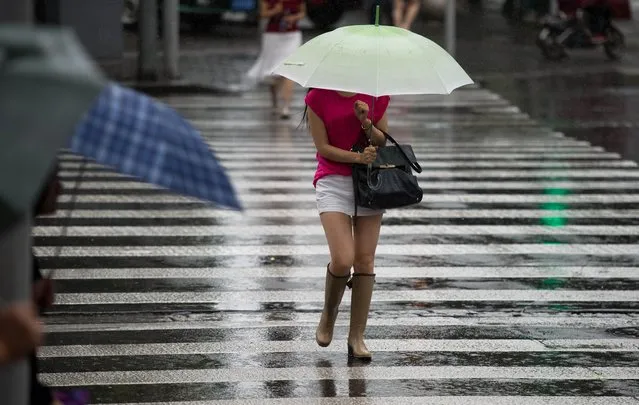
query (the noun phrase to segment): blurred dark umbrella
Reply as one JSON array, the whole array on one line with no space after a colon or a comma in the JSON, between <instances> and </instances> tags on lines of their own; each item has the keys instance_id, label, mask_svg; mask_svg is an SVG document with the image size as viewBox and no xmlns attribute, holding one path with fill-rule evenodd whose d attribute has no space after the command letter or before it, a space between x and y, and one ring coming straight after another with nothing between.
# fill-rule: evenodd
<instances>
[{"instance_id":1,"label":"blurred dark umbrella","mask_svg":"<svg viewBox=\"0 0 639 405\"><path fill-rule=\"evenodd\" d=\"M9 226L32 207L37 194L60 148L66 146L78 123L87 112L106 83L102 76L87 57L72 31L58 28L37 29L25 26L5 25L0 27L0 122L2 133L0 140L0 230Z\"/></svg>"},{"instance_id":2,"label":"blurred dark umbrella","mask_svg":"<svg viewBox=\"0 0 639 405\"><path fill-rule=\"evenodd\" d=\"M32 210L36 198L58 152L67 142L79 120L84 116L105 84L103 77L94 66L71 30L60 28L38 28L20 25L0 25L0 123L2 135L0 139L0 261L0 298L2 304L30 300L31 263L30 238ZM24 361L0 368L0 389L3 404L27 405L29 389L28 366Z\"/></svg>"}]
</instances>

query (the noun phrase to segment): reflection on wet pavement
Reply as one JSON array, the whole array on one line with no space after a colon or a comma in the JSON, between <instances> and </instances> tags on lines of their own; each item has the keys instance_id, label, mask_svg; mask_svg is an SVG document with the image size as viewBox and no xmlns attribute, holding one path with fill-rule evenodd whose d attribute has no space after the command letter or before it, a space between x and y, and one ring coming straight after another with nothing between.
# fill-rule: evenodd
<instances>
[{"instance_id":1,"label":"reflection on wet pavement","mask_svg":"<svg viewBox=\"0 0 639 405\"><path fill-rule=\"evenodd\" d=\"M57 217L40 219L33 233L43 268L56 270L59 298L50 315L46 343L41 352L43 380L55 386L90 386L97 404L249 404L252 398L263 404L555 404L631 404L639 394L639 302L638 285L639 247L639 171L635 162L621 159L614 153L540 125L527 114L547 121L576 120L580 115L568 106L580 100L601 108L590 117L593 121L622 110L610 89L583 93L568 88L562 95L566 113L539 102L529 82L513 90L521 110L481 87L461 90L450 97L394 97L391 126L399 139L412 144L425 170L420 179L426 196L420 205L393 211L386 215L376 263L377 283L367 335L374 357L373 364L349 363L345 354L350 296L344 298L332 345L324 350L316 345L313 334L322 306L327 249L316 211L311 179L315 165L313 144L296 117L289 123L275 120L268 112L268 94L259 91L249 96L173 96L165 99L195 121L227 167L248 210L245 215L210 209L201 203L149 187L90 163L78 190L68 186ZM62 155L62 179L72 185L80 167L78 157ZM303 92L296 93L295 110L301 113ZM338 402L305 402L309 398L335 398ZM540 104L529 112L527 102Z\"/></svg>"}]
</instances>

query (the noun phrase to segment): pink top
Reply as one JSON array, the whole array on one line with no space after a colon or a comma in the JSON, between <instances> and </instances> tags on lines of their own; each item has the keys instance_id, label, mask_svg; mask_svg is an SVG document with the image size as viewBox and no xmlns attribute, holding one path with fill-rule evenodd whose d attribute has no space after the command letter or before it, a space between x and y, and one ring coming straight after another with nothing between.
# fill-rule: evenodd
<instances>
[{"instance_id":1,"label":"pink top","mask_svg":"<svg viewBox=\"0 0 639 405\"><path fill-rule=\"evenodd\" d=\"M361 125L354 112L354 105L357 100L367 103L369 107L369 117L375 124L382 118L386 111L390 102L390 96L384 96L376 98L369 95L357 94L351 97L343 97L335 90L311 89L305 99L306 105L322 120L326 128L329 144L344 150L351 150L361 135ZM318 164L313 183L314 187L320 178L329 175L335 175L352 176L352 169L350 164L331 161L321 156L318 152L316 156ZM371 116L374 111L374 117Z\"/></svg>"}]
</instances>

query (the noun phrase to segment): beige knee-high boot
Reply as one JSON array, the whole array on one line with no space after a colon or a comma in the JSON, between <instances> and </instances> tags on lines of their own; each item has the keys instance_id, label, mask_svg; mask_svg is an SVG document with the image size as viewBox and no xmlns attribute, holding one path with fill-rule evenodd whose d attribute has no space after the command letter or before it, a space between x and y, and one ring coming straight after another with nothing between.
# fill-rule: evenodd
<instances>
[{"instance_id":1,"label":"beige knee-high boot","mask_svg":"<svg viewBox=\"0 0 639 405\"><path fill-rule=\"evenodd\" d=\"M353 358L370 361L372 358L371 354L365 344L364 339L364 333L366 328L375 280L375 274L354 273L352 279L352 286L351 309L350 326L348 340L348 355Z\"/></svg>"},{"instance_id":2,"label":"beige knee-high boot","mask_svg":"<svg viewBox=\"0 0 639 405\"><path fill-rule=\"evenodd\" d=\"M333 336L334 325L338 314L338 310L346 287L347 282L350 276L337 277L330 272L330 263L327 267L325 287L325 297L324 306L318 327L316 331L316 341L319 346L326 347L331 343Z\"/></svg>"}]
</instances>

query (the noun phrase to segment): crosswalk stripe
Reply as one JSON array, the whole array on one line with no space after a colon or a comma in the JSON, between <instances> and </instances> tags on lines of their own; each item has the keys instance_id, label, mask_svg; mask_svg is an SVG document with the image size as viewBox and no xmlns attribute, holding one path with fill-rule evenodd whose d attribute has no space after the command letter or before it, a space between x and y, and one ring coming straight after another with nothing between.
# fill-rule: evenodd
<instances>
[{"instance_id":1,"label":"crosswalk stripe","mask_svg":"<svg viewBox=\"0 0 639 405\"><path fill-rule=\"evenodd\" d=\"M495 170L478 169L474 170L453 170L431 169L416 175L417 178L426 181L430 179L481 178L492 179L496 178L507 179L530 178L557 179L578 178L615 178L620 179L639 178L639 171L633 170L610 170L604 169L596 170L592 169L580 170L511 170L507 172ZM228 173L232 180L250 179L270 177L275 178L287 178L291 180L300 179L312 179L315 171L306 169L301 170L297 173L284 173L280 170L271 170L258 171L242 170L229 170ZM115 181L130 179L123 175L113 174L105 169L102 171L81 172L77 170L68 170L60 171L61 178L68 181L73 180L82 175L84 181L100 181L105 178Z\"/></svg>"},{"instance_id":2,"label":"crosswalk stripe","mask_svg":"<svg viewBox=\"0 0 639 405\"><path fill-rule=\"evenodd\" d=\"M629 189L633 190L639 188L639 180L629 181L583 181L579 180L565 181L510 181L505 180L501 181L450 181L424 182L419 186L424 190L459 189L480 189L484 190L495 189L533 190L554 188L571 189L586 189L590 190L605 189ZM312 184L308 181L234 181L235 189L249 189L253 188L260 189L296 189L311 188ZM75 188L84 189L101 189L114 190L125 189L134 190L159 189L159 187L149 184L132 181L107 182L99 181L83 181ZM63 181L63 186L70 189L75 187L73 182Z\"/></svg>"},{"instance_id":3,"label":"crosswalk stripe","mask_svg":"<svg viewBox=\"0 0 639 405\"><path fill-rule=\"evenodd\" d=\"M185 343L94 345L86 346L80 345L44 346L38 355L43 358L122 356L132 356L174 354L238 353L249 352L267 353L294 352L340 351L347 341L341 339L337 339L327 348L321 348L313 341L275 341L253 342L244 340L207 343ZM486 339L458 339L452 340L406 339L384 340L369 339L371 350L380 351L416 351L487 352L538 352L589 351L596 347L599 352L631 352L639 350L639 339L596 339L552 340Z\"/></svg>"},{"instance_id":4,"label":"crosswalk stripe","mask_svg":"<svg viewBox=\"0 0 639 405\"><path fill-rule=\"evenodd\" d=\"M318 368L314 367L280 368L252 368L166 371L161 370L117 372L68 373L42 374L42 380L57 386L137 384L196 383L263 381L283 380L290 381L316 379L327 379L346 380L350 379L369 380L391 379L393 380L410 379L503 379L566 380L593 380L610 379L631 380L639 378L639 368L626 368L603 367L592 369L587 368L514 367L389 367L378 366L374 367L346 367Z\"/></svg>"},{"instance_id":5,"label":"crosswalk stripe","mask_svg":"<svg viewBox=\"0 0 639 405\"><path fill-rule=\"evenodd\" d=\"M459 168L481 168L485 169L502 168L533 168L538 169L549 168L556 169L607 168L637 168L637 163L629 161L611 160L576 161L557 160L551 161L530 160L524 161L497 161L445 161L419 162L423 169L448 169L453 170ZM316 168L318 163L310 161L275 161L254 163L242 160L234 162L230 161L224 163L223 166L228 169L241 169L245 170L253 168L266 169L289 169ZM60 158L60 167L63 169L82 169L86 171L93 169L104 169L104 167L93 163L84 163L79 159L68 156Z\"/></svg>"},{"instance_id":6,"label":"crosswalk stripe","mask_svg":"<svg viewBox=\"0 0 639 405\"><path fill-rule=\"evenodd\" d=\"M324 294L320 291L245 291L243 292L213 292L187 293L181 292L107 293L64 293L58 294L57 304L62 305L134 304L150 303L154 304L193 303L216 303L223 307L248 310L255 310L259 308L261 303L279 302L306 303L321 302ZM487 301L492 302L520 302L524 301L559 302L639 302L639 296L636 291L588 291L510 290L482 290L462 291L430 290L428 291L403 291L400 298L404 301L442 302L448 301L463 302ZM376 296L376 302L394 302L398 300L397 291L377 291ZM342 303L347 308L349 303ZM243 303L243 299L250 302Z\"/></svg>"},{"instance_id":7,"label":"crosswalk stripe","mask_svg":"<svg viewBox=\"0 0 639 405\"><path fill-rule=\"evenodd\" d=\"M466 266L462 267L376 267L376 276L381 279L390 278L450 278L477 279L496 278L500 279L521 278L550 279L556 278L575 279L639 279L639 267L581 267L555 266L544 268L514 267L481 267ZM205 268L111 268L89 269L85 268L71 269L57 269L53 277L60 280L140 279L150 278L159 279L198 279L233 278L239 273L245 274L248 280L255 278L289 278L293 279L303 277L324 279L325 273L325 267L274 267L264 268L258 267L238 268L210 267Z\"/></svg>"},{"instance_id":8,"label":"crosswalk stripe","mask_svg":"<svg viewBox=\"0 0 639 405\"><path fill-rule=\"evenodd\" d=\"M480 203L588 203L608 204L613 203L639 203L639 194L605 193L607 194L569 194L565 195L549 194L535 195L479 194L475 195L467 194L439 194L425 195L422 204L457 203L461 204ZM105 189L104 193L87 195L80 194L73 196L66 194L61 195L58 201L67 203L73 200L80 203L85 202L108 203L112 202L129 203L143 203L147 204L164 203L199 202L192 198L169 194L151 195L118 195ZM317 202L314 193L268 194L264 195L248 194L240 194L240 200L244 202L257 202L261 203L276 202Z\"/></svg>"},{"instance_id":9,"label":"crosswalk stripe","mask_svg":"<svg viewBox=\"0 0 639 405\"><path fill-rule=\"evenodd\" d=\"M557 315L552 317L533 316L511 317L487 316L465 319L450 317L415 317L370 319L367 324L372 327L377 326L396 327L403 326L416 327L423 326L430 327L445 326L461 327L465 326L482 327L492 326L501 328L514 326L535 327L533 326L568 328L614 328L633 327L637 324L625 316L590 317L582 316L563 316ZM189 331L208 330L260 329L316 327L316 319L315 314L299 314L294 321L262 320L257 324L254 319L243 319L239 316L225 321L175 321L162 323L154 322L142 323L110 323L47 325L45 331L49 334L58 333L109 332L128 331L150 332L182 330ZM346 319L337 319L335 326L340 327L347 327L350 322Z\"/></svg>"},{"instance_id":10,"label":"crosswalk stripe","mask_svg":"<svg viewBox=\"0 0 639 405\"><path fill-rule=\"evenodd\" d=\"M354 397L328 398L279 398L228 400L194 401L184 402L124 403L111 403L107 405L384 405L391 404L414 405L423 405L425 400L431 405L458 405L462 404L487 405L510 405L514 404L523 405L636 405L637 401L634 397L580 397L552 396L542 397L512 396L456 396L452 397L438 396L430 396L417 398L405 397L362 398Z\"/></svg>"},{"instance_id":11,"label":"crosswalk stripe","mask_svg":"<svg viewBox=\"0 0 639 405\"><path fill-rule=\"evenodd\" d=\"M152 226L138 227L68 226L65 231L67 236L87 236L91 237L102 236L114 237L121 236L191 236L238 235L263 236L268 235L291 235L295 236L304 235L313 235L324 236L324 231L321 225L317 224L313 226L299 225L243 226L239 225L219 226ZM493 226L487 225L385 225L384 230L384 235L564 235L639 235L639 226L625 225L612 226L602 225L569 225L557 227L550 227L542 225ZM59 226L36 226L33 230L33 236L58 236L63 234L63 228ZM202 214L195 210L171 211L170 217L198 218L206 215L210 211L206 210ZM154 218L163 216L157 215L150 210L145 212L145 216ZM109 215L104 217L114 217L105 210ZM78 210L73 213L82 212Z\"/></svg>"},{"instance_id":12,"label":"crosswalk stripe","mask_svg":"<svg viewBox=\"0 0 639 405\"><path fill-rule=\"evenodd\" d=\"M570 218L639 218L639 210L612 210L602 209L598 210L546 209L531 210L523 209L513 209L509 210L501 209L460 209L456 210L438 209L403 209L390 211L384 216L388 218L498 218L551 218L555 217ZM213 218L235 218L239 220L243 217L255 217L284 218L293 216L299 218L303 217L314 218L318 216L317 211L312 209L251 209L241 213L230 211L216 211L212 209L164 210L147 210L143 213L133 210L87 210L77 209L72 211L59 210L58 217L85 218L202 218L208 217Z\"/></svg>"},{"instance_id":13,"label":"crosswalk stripe","mask_svg":"<svg viewBox=\"0 0 639 405\"><path fill-rule=\"evenodd\" d=\"M47 256L72 257L79 256L102 257L107 256L111 257L126 256L142 257L151 256L160 257L183 256L288 256L325 255L329 253L327 245L301 245L236 246L228 245L226 246L126 246L116 247L104 246L62 247L58 253L57 248L40 246L35 248L38 256ZM488 245L455 244L421 245L384 245L378 246L377 255L455 255L462 254L471 255L475 254L498 255L529 254L550 255L554 254L565 255L602 255L606 256L623 255L639 255L639 246L622 244L615 245L611 244L602 245L598 244L529 244L507 245L494 244Z\"/></svg>"}]
</instances>

